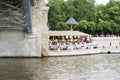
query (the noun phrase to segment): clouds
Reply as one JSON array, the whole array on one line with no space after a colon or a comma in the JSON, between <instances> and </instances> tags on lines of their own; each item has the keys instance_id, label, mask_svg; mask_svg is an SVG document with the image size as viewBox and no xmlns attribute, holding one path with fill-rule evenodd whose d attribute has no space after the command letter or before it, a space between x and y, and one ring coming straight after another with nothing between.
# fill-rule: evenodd
<instances>
[{"instance_id":1,"label":"clouds","mask_svg":"<svg viewBox=\"0 0 120 80\"><path fill-rule=\"evenodd\" d=\"M96 0L96 4L103 4L104 5L108 2L110 1L108 0Z\"/></svg>"}]
</instances>

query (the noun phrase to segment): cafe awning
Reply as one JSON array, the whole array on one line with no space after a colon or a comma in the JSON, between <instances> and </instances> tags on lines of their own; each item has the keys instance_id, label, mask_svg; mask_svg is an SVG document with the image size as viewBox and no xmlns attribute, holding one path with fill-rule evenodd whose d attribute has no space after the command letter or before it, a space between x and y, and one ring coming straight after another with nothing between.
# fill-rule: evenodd
<instances>
[{"instance_id":1,"label":"cafe awning","mask_svg":"<svg viewBox=\"0 0 120 80\"><path fill-rule=\"evenodd\" d=\"M89 36L89 34L83 32L75 31L49 31L49 36Z\"/></svg>"}]
</instances>

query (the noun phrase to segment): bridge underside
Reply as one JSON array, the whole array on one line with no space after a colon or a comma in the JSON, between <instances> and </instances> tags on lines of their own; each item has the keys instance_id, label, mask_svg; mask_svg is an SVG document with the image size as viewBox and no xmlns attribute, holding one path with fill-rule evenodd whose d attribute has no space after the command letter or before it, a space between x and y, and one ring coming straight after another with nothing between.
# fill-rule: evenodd
<instances>
[{"instance_id":1,"label":"bridge underside","mask_svg":"<svg viewBox=\"0 0 120 80\"><path fill-rule=\"evenodd\" d=\"M31 33L32 32L32 28L31 15L31 3L33 3L33 1L31 0L32 1L28 0L0 0L0 30L7 29L13 29L26 30L26 31Z\"/></svg>"}]
</instances>

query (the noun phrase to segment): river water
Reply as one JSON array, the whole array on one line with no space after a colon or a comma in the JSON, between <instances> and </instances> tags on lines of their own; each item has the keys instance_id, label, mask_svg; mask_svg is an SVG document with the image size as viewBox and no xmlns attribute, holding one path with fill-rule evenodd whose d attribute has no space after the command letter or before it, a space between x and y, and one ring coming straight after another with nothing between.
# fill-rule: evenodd
<instances>
[{"instance_id":1,"label":"river water","mask_svg":"<svg viewBox=\"0 0 120 80\"><path fill-rule=\"evenodd\" d=\"M98 55L94 55L78 56L64 57L60 57L42 58L1 58L0 61L0 80L120 80L120 54L96 54Z\"/></svg>"}]
</instances>

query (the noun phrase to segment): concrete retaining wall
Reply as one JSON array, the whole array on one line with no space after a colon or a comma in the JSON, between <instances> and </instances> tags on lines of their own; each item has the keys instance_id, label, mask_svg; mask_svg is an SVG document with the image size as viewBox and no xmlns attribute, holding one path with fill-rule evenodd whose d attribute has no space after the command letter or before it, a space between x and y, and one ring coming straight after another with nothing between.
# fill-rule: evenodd
<instances>
[{"instance_id":1,"label":"concrete retaining wall","mask_svg":"<svg viewBox=\"0 0 120 80\"><path fill-rule=\"evenodd\" d=\"M13 56L17 57L15 56L24 57L39 57L41 56L40 52L37 51L38 46L37 45L37 41L36 43L37 38L36 36L32 36L26 35L25 34L23 31L13 30L3 30L1 31L0 32L0 57L9 57L7 56L11 57L9 56L15 57Z\"/></svg>"},{"instance_id":2,"label":"concrete retaining wall","mask_svg":"<svg viewBox=\"0 0 120 80\"><path fill-rule=\"evenodd\" d=\"M94 37L93 39L94 43L98 44L98 48L102 51L100 52L106 52L110 51L111 52L120 52L120 37Z\"/></svg>"},{"instance_id":3,"label":"concrete retaining wall","mask_svg":"<svg viewBox=\"0 0 120 80\"><path fill-rule=\"evenodd\" d=\"M95 43L99 45L99 47L104 47L102 46L106 47L108 47L112 46L110 47L120 46L120 37L93 37L94 44Z\"/></svg>"}]
</instances>

